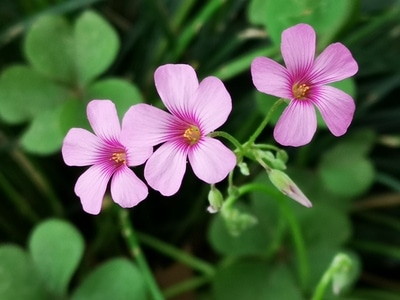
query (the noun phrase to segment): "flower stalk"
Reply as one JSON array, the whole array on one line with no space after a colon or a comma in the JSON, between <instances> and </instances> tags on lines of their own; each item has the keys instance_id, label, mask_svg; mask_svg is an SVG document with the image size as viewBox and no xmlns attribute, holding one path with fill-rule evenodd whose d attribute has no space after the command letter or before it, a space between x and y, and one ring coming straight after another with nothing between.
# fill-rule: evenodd
<instances>
[{"instance_id":1,"label":"flower stalk","mask_svg":"<svg viewBox=\"0 0 400 300\"><path fill-rule=\"evenodd\" d=\"M163 300L165 299L159 288L147 262L144 256L137 239L136 234L132 225L129 219L129 215L127 210L121 209L119 215L120 223L123 237L126 243L129 248L130 253L137 263L143 275L145 281L147 285L152 296L152 300Z\"/></svg>"}]
</instances>

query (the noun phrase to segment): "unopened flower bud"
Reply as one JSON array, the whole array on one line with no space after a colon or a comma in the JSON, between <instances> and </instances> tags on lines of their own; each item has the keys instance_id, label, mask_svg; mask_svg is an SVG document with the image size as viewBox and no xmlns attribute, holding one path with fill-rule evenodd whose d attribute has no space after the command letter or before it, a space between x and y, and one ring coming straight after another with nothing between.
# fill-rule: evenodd
<instances>
[{"instance_id":1,"label":"unopened flower bud","mask_svg":"<svg viewBox=\"0 0 400 300\"><path fill-rule=\"evenodd\" d=\"M281 159L278 155L279 151L276 158L273 153L270 151L265 151L260 149L256 149L254 152L255 156L258 157L270 167L268 168L275 169L284 170L286 169L286 165L284 159Z\"/></svg>"},{"instance_id":2,"label":"unopened flower bud","mask_svg":"<svg viewBox=\"0 0 400 300\"><path fill-rule=\"evenodd\" d=\"M253 226L258 222L257 218L250 214L241 211L235 208L229 207L229 208L221 210L222 214L223 217L228 230L233 236L237 236L247 229Z\"/></svg>"},{"instance_id":3,"label":"unopened flower bud","mask_svg":"<svg viewBox=\"0 0 400 300\"><path fill-rule=\"evenodd\" d=\"M352 284L357 276L357 271L356 262L348 255L343 253L339 253L334 258L331 266L335 272L334 272L332 280L332 285L334 294L338 295Z\"/></svg>"},{"instance_id":4,"label":"unopened flower bud","mask_svg":"<svg viewBox=\"0 0 400 300\"><path fill-rule=\"evenodd\" d=\"M246 163L244 162L240 162L238 165L239 168L241 173L245 176L249 176L250 172L249 173L249 169Z\"/></svg>"},{"instance_id":5,"label":"unopened flower bud","mask_svg":"<svg viewBox=\"0 0 400 300\"><path fill-rule=\"evenodd\" d=\"M213 185L211 185L211 188L208 194L208 199L210 206L207 208L208 212L213 213L215 213L219 211L223 204L224 199L222 193Z\"/></svg>"},{"instance_id":6,"label":"unopened flower bud","mask_svg":"<svg viewBox=\"0 0 400 300\"><path fill-rule=\"evenodd\" d=\"M279 170L275 169L271 169L268 173L270 179L274 186L278 189L284 194L303 205L310 208L312 204L309 200L298 187L290 178L287 174Z\"/></svg>"},{"instance_id":7,"label":"unopened flower bud","mask_svg":"<svg viewBox=\"0 0 400 300\"><path fill-rule=\"evenodd\" d=\"M289 157L288 156L287 152L284 150L280 149L280 150L276 152L276 158L280 160L284 163L287 163Z\"/></svg>"}]
</instances>

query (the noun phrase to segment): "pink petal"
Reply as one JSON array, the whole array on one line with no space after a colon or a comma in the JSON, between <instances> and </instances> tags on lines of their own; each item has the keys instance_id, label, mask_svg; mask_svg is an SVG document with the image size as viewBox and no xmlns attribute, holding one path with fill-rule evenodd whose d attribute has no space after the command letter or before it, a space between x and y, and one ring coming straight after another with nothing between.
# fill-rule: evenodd
<instances>
[{"instance_id":1,"label":"pink petal","mask_svg":"<svg viewBox=\"0 0 400 300\"><path fill-rule=\"evenodd\" d=\"M306 24L298 24L283 31L282 35L281 48L282 55L286 66L289 71L292 75L296 77L300 77L304 76L307 71L312 67L315 55L316 41L316 35L314 29L310 25Z\"/></svg>"},{"instance_id":2,"label":"pink petal","mask_svg":"<svg viewBox=\"0 0 400 300\"><path fill-rule=\"evenodd\" d=\"M313 69L311 75L311 79L314 84L324 84L339 81L352 76L357 73L358 69L357 63L352 56L349 50L345 46L340 43L336 43L328 46L319 56L315 61Z\"/></svg>"},{"instance_id":3,"label":"pink petal","mask_svg":"<svg viewBox=\"0 0 400 300\"><path fill-rule=\"evenodd\" d=\"M137 166L142 164L150 157L153 152L153 148L151 147L142 147L138 145L136 146L127 148L127 158L128 166Z\"/></svg>"},{"instance_id":4,"label":"pink petal","mask_svg":"<svg viewBox=\"0 0 400 300\"><path fill-rule=\"evenodd\" d=\"M112 101L108 100L91 100L87 106L87 116L90 123L96 135L106 140L119 140L120 133L121 129L115 105Z\"/></svg>"},{"instance_id":5,"label":"pink petal","mask_svg":"<svg viewBox=\"0 0 400 300\"><path fill-rule=\"evenodd\" d=\"M332 134L336 136L340 136L346 133L347 129L352 121L355 109L355 104L353 98L344 92L336 88L329 86L323 86L319 87L317 92L318 98L312 101L320 111L323 118Z\"/></svg>"},{"instance_id":6,"label":"pink petal","mask_svg":"<svg viewBox=\"0 0 400 300\"><path fill-rule=\"evenodd\" d=\"M261 92L281 98L285 98L288 99L292 98L292 95L289 76L288 71L282 66L276 62L271 59L264 57L258 57L253 60L251 67L251 72L253 83L257 89Z\"/></svg>"},{"instance_id":7,"label":"pink petal","mask_svg":"<svg viewBox=\"0 0 400 300\"><path fill-rule=\"evenodd\" d=\"M207 183L212 184L219 182L224 179L235 166L237 161L234 153L218 140L213 138L206 137L188 152L189 161L196 176Z\"/></svg>"},{"instance_id":8,"label":"pink petal","mask_svg":"<svg viewBox=\"0 0 400 300\"><path fill-rule=\"evenodd\" d=\"M153 146L169 140L173 132L171 129L181 128L180 122L182 122L176 117L156 107L145 104L138 104L132 106L126 113L123 119L121 135L121 141L126 147L147 146Z\"/></svg>"},{"instance_id":9,"label":"pink petal","mask_svg":"<svg viewBox=\"0 0 400 300\"><path fill-rule=\"evenodd\" d=\"M102 147L102 141L96 136L90 132L84 129L78 128L71 128L64 139L62 149L61 149L63 158L65 163L69 166L85 166L94 164L98 158L99 151Z\"/></svg>"},{"instance_id":10,"label":"pink petal","mask_svg":"<svg viewBox=\"0 0 400 300\"><path fill-rule=\"evenodd\" d=\"M171 113L177 116L181 116L181 114L190 112L188 105L188 100L194 93L198 87L199 84L195 70L190 65L180 64L167 64L157 68L154 75L155 84L159 95L165 105Z\"/></svg>"},{"instance_id":11,"label":"pink petal","mask_svg":"<svg viewBox=\"0 0 400 300\"><path fill-rule=\"evenodd\" d=\"M203 135L207 134L225 123L232 109L232 101L229 94L221 80L215 77L206 77L200 84L193 97L190 98L193 115L200 124Z\"/></svg>"},{"instance_id":12,"label":"pink petal","mask_svg":"<svg viewBox=\"0 0 400 300\"><path fill-rule=\"evenodd\" d=\"M93 165L87 170L79 177L75 186L75 191L76 195L80 198L84 211L88 213L96 215L100 212L104 195L107 187L108 182L112 176L113 170L107 168L101 165Z\"/></svg>"},{"instance_id":13,"label":"pink petal","mask_svg":"<svg viewBox=\"0 0 400 300\"><path fill-rule=\"evenodd\" d=\"M154 189L159 191L163 196L170 196L174 194L179 190L186 168L186 157L187 159L186 149L177 143L171 142L167 142L159 147L149 159L146 164L144 172L144 175L148 184Z\"/></svg>"},{"instance_id":14,"label":"pink petal","mask_svg":"<svg viewBox=\"0 0 400 300\"><path fill-rule=\"evenodd\" d=\"M312 103L306 100L292 100L286 108L277 123L274 130L274 139L280 144L286 146L292 146L296 147L304 145L310 142L317 128L316 113Z\"/></svg>"},{"instance_id":15,"label":"pink petal","mask_svg":"<svg viewBox=\"0 0 400 300\"><path fill-rule=\"evenodd\" d=\"M114 201L124 208L129 208L134 206L146 198L148 194L148 190L146 185L136 176L132 170L127 167L128 166L123 165L115 172L112 178L111 185L111 194Z\"/></svg>"}]
</instances>

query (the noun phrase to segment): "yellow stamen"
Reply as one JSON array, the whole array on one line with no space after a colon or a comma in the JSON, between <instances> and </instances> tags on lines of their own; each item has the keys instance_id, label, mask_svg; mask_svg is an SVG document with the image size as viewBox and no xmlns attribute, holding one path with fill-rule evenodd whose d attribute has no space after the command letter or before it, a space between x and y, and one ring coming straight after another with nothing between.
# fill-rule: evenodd
<instances>
[{"instance_id":1,"label":"yellow stamen","mask_svg":"<svg viewBox=\"0 0 400 300\"><path fill-rule=\"evenodd\" d=\"M112 155L111 160L112 160L117 164L126 164L126 154L123 150L122 152L114 152Z\"/></svg>"},{"instance_id":2,"label":"yellow stamen","mask_svg":"<svg viewBox=\"0 0 400 300\"><path fill-rule=\"evenodd\" d=\"M183 135L191 145L196 143L200 138L200 132L198 128L199 127L192 125L194 126L191 126L187 129L185 131Z\"/></svg>"},{"instance_id":3,"label":"yellow stamen","mask_svg":"<svg viewBox=\"0 0 400 300\"><path fill-rule=\"evenodd\" d=\"M303 100L307 95L310 89L310 88L308 85L304 84L296 84L298 83L294 84L292 90L294 97L300 100Z\"/></svg>"}]
</instances>

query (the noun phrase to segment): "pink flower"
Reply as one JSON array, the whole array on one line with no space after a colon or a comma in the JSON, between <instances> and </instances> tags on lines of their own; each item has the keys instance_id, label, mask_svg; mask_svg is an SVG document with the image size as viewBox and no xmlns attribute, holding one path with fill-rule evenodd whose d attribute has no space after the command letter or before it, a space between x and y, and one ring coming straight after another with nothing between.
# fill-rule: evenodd
<instances>
[{"instance_id":1,"label":"pink flower","mask_svg":"<svg viewBox=\"0 0 400 300\"><path fill-rule=\"evenodd\" d=\"M70 166L92 166L80 176L75 186L75 192L80 199L84 210L91 214L97 214L101 211L102 202L108 183L111 178L111 193L113 200L121 206L125 208L134 206L147 197L148 193L147 187L133 172L128 166L136 166L144 163L151 154L153 149L149 146L145 147L132 146L130 140L124 139L114 103L109 100L92 100L87 107L87 115L90 123L96 135L84 129L78 128L73 128L69 130L63 142L62 151L63 158L66 164ZM124 127L125 133L130 131L129 127ZM126 119L124 118L123 125Z\"/></svg>"},{"instance_id":2,"label":"pink flower","mask_svg":"<svg viewBox=\"0 0 400 300\"><path fill-rule=\"evenodd\" d=\"M358 70L358 65L347 48L341 43L330 44L315 60L316 40L316 34L312 27L306 24L299 24L285 30L282 34L281 50L286 68L269 58L261 57L254 59L251 66L252 79L255 86L261 92L290 100L289 106L285 109L274 130L274 136L277 142L286 146L301 146L310 142L317 128L316 114L314 105L318 108L330 131L336 136L340 136L345 133L352 120L355 109L355 105L352 97L340 90L326 84L342 80L355 74Z\"/></svg>"},{"instance_id":3,"label":"pink flower","mask_svg":"<svg viewBox=\"0 0 400 300\"><path fill-rule=\"evenodd\" d=\"M212 184L223 180L236 165L236 155L219 141L206 135L225 123L231 110L231 98L220 79L213 77L207 77L199 84L195 71L190 65L173 65L169 64L160 67L154 72L155 84L159 95L171 114L150 105L140 104L131 107L126 114L123 129L128 127L133 129L126 133L126 139L132 139L135 143L146 146L162 144L147 161L144 172L145 178L150 186L165 196L174 195L180 187L186 168L187 158L196 176L207 183Z\"/></svg>"}]
</instances>

